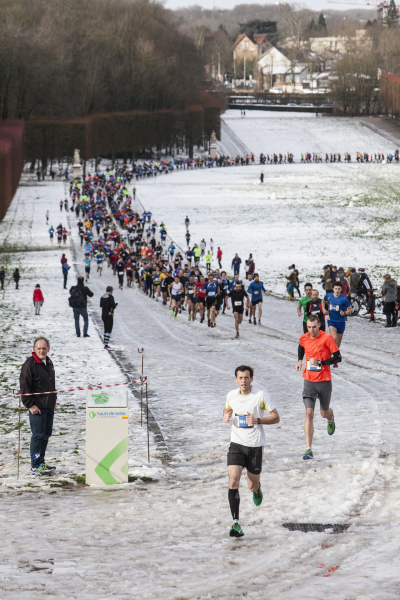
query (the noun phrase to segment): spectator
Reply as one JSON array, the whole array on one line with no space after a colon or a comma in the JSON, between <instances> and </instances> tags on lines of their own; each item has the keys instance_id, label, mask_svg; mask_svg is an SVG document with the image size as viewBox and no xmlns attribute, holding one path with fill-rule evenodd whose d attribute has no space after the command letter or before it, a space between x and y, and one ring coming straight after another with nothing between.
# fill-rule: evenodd
<instances>
[{"instance_id":1,"label":"spectator","mask_svg":"<svg viewBox=\"0 0 400 600\"><path fill-rule=\"evenodd\" d=\"M39 284L36 284L35 289L33 293L33 301L35 309L35 315L39 315L40 313L40 309L44 301L43 293L42 292Z\"/></svg>"},{"instance_id":2,"label":"spectator","mask_svg":"<svg viewBox=\"0 0 400 600\"><path fill-rule=\"evenodd\" d=\"M240 270L240 266L242 261L238 254L235 254L235 256L233 260L232 261L231 267L233 270L234 275L237 274L239 275Z\"/></svg>"},{"instance_id":3,"label":"spectator","mask_svg":"<svg viewBox=\"0 0 400 600\"><path fill-rule=\"evenodd\" d=\"M0 272L0 280L1 288L3 291L4 287L5 273L5 268L3 267L1 267Z\"/></svg>"},{"instance_id":4,"label":"spectator","mask_svg":"<svg viewBox=\"0 0 400 600\"><path fill-rule=\"evenodd\" d=\"M384 280L384 284L381 292L385 299L384 312L386 315L387 322L385 327L396 327L397 325L396 313L395 309L397 292L396 287L396 282L392 278L390 274L386 274Z\"/></svg>"},{"instance_id":5,"label":"spectator","mask_svg":"<svg viewBox=\"0 0 400 600\"><path fill-rule=\"evenodd\" d=\"M64 280L64 289L67 289L67 282L69 269L71 268L67 263L67 259L64 260L66 261L62 263L62 272Z\"/></svg>"},{"instance_id":6,"label":"spectator","mask_svg":"<svg viewBox=\"0 0 400 600\"><path fill-rule=\"evenodd\" d=\"M16 286L15 289L19 289L19 285L20 275L19 270L20 269L16 268L13 274L13 278L15 282Z\"/></svg>"},{"instance_id":7,"label":"spectator","mask_svg":"<svg viewBox=\"0 0 400 600\"><path fill-rule=\"evenodd\" d=\"M84 279L81 275L77 280L77 285L70 288L70 293L69 304L73 309L77 337L81 337L80 328L80 322L79 317L82 316L84 321L83 333L83 337L90 337L88 333L88 326L87 297L93 297L93 292L88 287L84 285Z\"/></svg>"},{"instance_id":8,"label":"spectator","mask_svg":"<svg viewBox=\"0 0 400 600\"><path fill-rule=\"evenodd\" d=\"M217 253L217 258L219 266L219 268L223 268L222 267L221 261L223 253L219 246L218 248Z\"/></svg>"},{"instance_id":9,"label":"spectator","mask_svg":"<svg viewBox=\"0 0 400 600\"><path fill-rule=\"evenodd\" d=\"M29 419L32 435L30 444L31 466L31 475L40 476L51 475L55 468L45 464L45 454L49 439L52 434L53 423L57 397L56 393L47 393L55 391L55 370L52 362L47 355L50 349L49 341L43 337L38 337L34 342L32 356L27 359L22 367L20 377L20 394L34 394L38 393L42 395L22 396L22 401L25 407L29 409Z\"/></svg>"}]
</instances>

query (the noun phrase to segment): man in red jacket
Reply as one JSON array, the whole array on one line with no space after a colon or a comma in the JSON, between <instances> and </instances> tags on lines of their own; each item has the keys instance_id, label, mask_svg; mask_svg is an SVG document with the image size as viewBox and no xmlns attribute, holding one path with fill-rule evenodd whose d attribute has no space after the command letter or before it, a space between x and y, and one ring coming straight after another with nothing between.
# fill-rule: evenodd
<instances>
[{"instance_id":1,"label":"man in red jacket","mask_svg":"<svg viewBox=\"0 0 400 600\"><path fill-rule=\"evenodd\" d=\"M222 267L221 261L223 253L219 246L218 248L217 253L217 258L219 266L219 268L223 268Z\"/></svg>"},{"instance_id":2,"label":"man in red jacket","mask_svg":"<svg viewBox=\"0 0 400 600\"><path fill-rule=\"evenodd\" d=\"M35 315L39 315L41 306L44 302L44 298L39 284L36 284L35 289L33 293L33 301L35 308Z\"/></svg>"},{"instance_id":3,"label":"man in red jacket","mask_svg":"<svg viewBox=\"0 0 400 600\"><path fill-rule=\"evenodd\" d=\"M20 389L23 405L29 409L29 418L32 434L30 446L31 462L31 475L40 476L51 475L55 468L45 464L45 454L49 438L52 434L54 412L56 408L57 394L48 392L55 392L55 373L53 363L47 355L50 349L49 341L43 337L39 337L34 342L32 356L27 359L22 367L20 377Z\"/></svg>"}]
</instances>

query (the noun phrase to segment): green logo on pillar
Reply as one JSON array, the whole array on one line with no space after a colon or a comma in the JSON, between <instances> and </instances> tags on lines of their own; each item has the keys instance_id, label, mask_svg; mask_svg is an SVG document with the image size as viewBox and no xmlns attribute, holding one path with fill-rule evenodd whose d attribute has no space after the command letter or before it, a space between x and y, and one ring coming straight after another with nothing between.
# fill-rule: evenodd
<instances>
[{"instance_id":1,"label":"green logo on pillar","mask_svg":"<svg viewBox=\"0 0 400 600\"><path fill-rule=\"evenodd\" d=\"M89 413L89 415L92 419L96 417L96 413L93 411Z\"/></svg>"}]
</instances>

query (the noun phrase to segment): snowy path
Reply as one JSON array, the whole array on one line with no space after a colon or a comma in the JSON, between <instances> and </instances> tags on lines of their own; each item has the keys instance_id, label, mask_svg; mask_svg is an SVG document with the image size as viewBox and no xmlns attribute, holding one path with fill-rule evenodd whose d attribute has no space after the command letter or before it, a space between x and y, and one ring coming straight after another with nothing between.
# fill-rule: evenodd
<instances>
[{"instance_id":1,"label":"snowy path","mask_svg":"<svg viewBox=\"0 0 400 600\"><path fill-rule=\"evenodd\" d=\"M136 420L130 432L130 473L148 475L156 481L104 489L71 487L36 490L14 486L0 496L3 542L0 565L1 597L28 600L45 597L91 599L103 598L184 599L282 599L395 600L400 594L399 528L400 496L397 407L399 394L398 333L358 318L349 319L342 348L344 361L333 375L333 400L337 429L334 437L327 437L325 422L317 415L314 446L315 460L304 462L302 378L295 370L298 337L303 332L294 304L272 297L265 298L262 328L243 323L240 340L234 340L233 316L220 316L216 330L188 321L185 313L175 322L166 308L145 296L135 288L114 291L118 305L112 341L121 365L138 370L137 347L145 347L145 370L149 378L150 406L163 437L152 443L152 464L145 463L142 432L137 425L137 402L132 402ZM256 171L241 169L179 173L138 185L140 197L158 220L164 219L173 238L183 243L183 216L190 205L191 230L195 240L208 232L226 248L239 244L248 253L253 230L242 224L244 235L232 228L232 218L222 196L230 178L242 193L242 204L234 203L237 217L250 219L253 204L243 204L252 197L246 190ZM282 422L266 429L267 436L262 483L265 501L256 509L243 481L241 488L241 521L246 537L235 541L226 536L230 518L227 496L226 455L230 431L220 418L227 391L234 387L233 370L241 362L253 364L257 384L268 389L279 410ZM347 523L352 525L346 534L288 532L281 524L286 522ZM90 309L96 323L99 316L98 301L106 286L117 281L107 268L101 278L94 271L88 286L96 293ZM89 368L111 367L91 328ZM279 268L260 237L255 255L265 274ZM56 185L36 187L43 208L59 201ZM382 248L382 239L370 239L368 260L373 264ZM82 272L75 217L70 217L78 271ZM67 320L66 296L54 291L54 302ZM55 251L47 256L53 278L59 267L59 256ZM276 181L293 188L299 173L292 172L290 183L276 171ZM71 439L82 445L81 427L67 432ZM55 362L64 360L63 347L58 344L53 357ZM334 181L347 181L347 171L337 169ZM31 289L21 305L21 314L27 314ZM293 218L294 208L281 212L282 219ZM295 226L291 231L296 252L299 244ZM69 343L72 322L70 317L64 339ZM355 188L359 171L351 170ZM307 211L319 209L309 199ZM347 237L342 252L352 250ZM45 324L57 335L50 317ZM267 226L262 215L257 231ZM53 320L61 318L54 307ZM165 461L164 443L170 460ZM115 366L114 377L122 375ZM20 191L26 199L27 188ZM331 252L342 251L335 245Z\"/></svg>"}]
</instances>

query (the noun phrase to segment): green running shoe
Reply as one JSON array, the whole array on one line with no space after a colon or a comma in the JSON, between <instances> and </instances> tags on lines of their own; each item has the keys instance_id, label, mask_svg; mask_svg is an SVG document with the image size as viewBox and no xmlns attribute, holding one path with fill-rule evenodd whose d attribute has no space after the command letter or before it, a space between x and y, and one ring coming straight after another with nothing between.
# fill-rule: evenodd
<instances>
[{"instance_id":1,"label":"green running shoe","mask_svg":"<svg viewBox=\"0 0 400 600\"><path fill-rule=\"evenodd\" d=\"M244 532L243 532L239 523L238 522L234 522L231 529L229 533L230 537L240 537L244 536Z\"/></svg>"},{"instance_id":2,"label":"green running shoe","mask_svg":"<svg viewBox=\"0 0 400 600\"><path fill-rule=\"evenodd\" d=\"M335 421L333 420L332 422L328 422L327 429L328 435L333 435L335 431Z\"/></svg>"},{"instance_id":3,"label":"green running shoe","mask_svg":"<svg viewBox=\"0 0 400 600\"><path fill-rule=\"evenodd\" d=\"M256 506L257 506L261 505L263 498L262 490L261 489L261 484L258 490L258 491L253 493L253 501Z\"/></svg>"},{"instance_id":4,"label":"green running shoe","mask_svg":"<svg viewBox=\"0 0 400 600\"><path fill-rule=\"evenodd\" d=\"M313 453L311 449L307 449L303 456L303 459L306 460L313 459Z\"/></svg>"}]
</instances>

